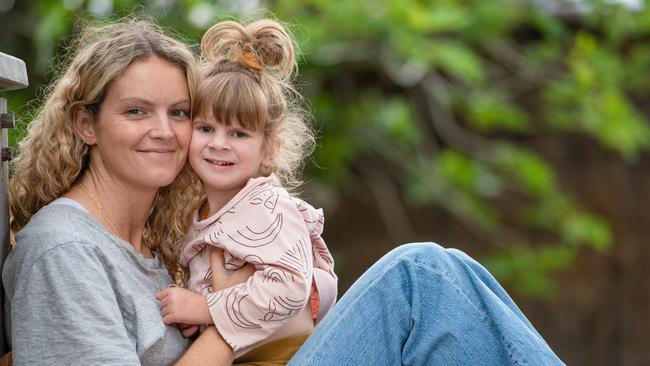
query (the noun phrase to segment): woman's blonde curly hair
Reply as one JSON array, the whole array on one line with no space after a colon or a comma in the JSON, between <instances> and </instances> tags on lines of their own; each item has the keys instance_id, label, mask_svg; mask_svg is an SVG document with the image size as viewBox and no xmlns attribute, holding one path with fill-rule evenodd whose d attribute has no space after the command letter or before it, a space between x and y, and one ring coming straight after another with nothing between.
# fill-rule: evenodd
<instances>
[{"instance_id":1,"label":"woman's blonde curly hair","mask_svg":"<svg viewBox=\"0 0 650 366\"><path fill-rule=\"evenodd\" d=\"M206 31L201 40L201 81L192 102L192 109L199 115L210 113L218 122L228 125L236 122L247 128L264 133L265 141L272 158L268 166L263 166L261 174L266 175L273 172L288 189L300 185L299 172L306 156L310 155L315 145L314 134L308 123L308 115L300 105L302 98L292 85L292 79L297 69L296 60L297 48L292 35L285 26L272 19L261 19L245 25L231 20L219 22Z\"/></svg>"},{"instance_id":2,"label":"woman's blonde curly hair","mask_svg":"<svg viewBox=\"0 0 650 366\"><path fill-rule=\"evenodd\" d=\"M9 183L9 204L11 216L11 229L15 232L23 228L39 209L68 191L85 173L88 167L89 147L78 137L73 127L73 116L79 108L84 108L96 117L100 106L113 80L121 74L133 61L156 55L180 67L186 75L191 97L195 92L198 74L194 55L185 44L169 36L158 26L148 20L126 19L107 25L86 27L70 49L72 58L64 73L51 83L47 91L45 100L36 116L29 126L26 137L19 143L18 154L11 164L12 177ZM171 185L160 189L154 201L152 211L147 221L143 235L143 244L157 253L170 272L175 272L180 248L179 244L189 223L192 209L191 204L199 194L200 186L187 164Z\"/></svg>"}]
</instances>

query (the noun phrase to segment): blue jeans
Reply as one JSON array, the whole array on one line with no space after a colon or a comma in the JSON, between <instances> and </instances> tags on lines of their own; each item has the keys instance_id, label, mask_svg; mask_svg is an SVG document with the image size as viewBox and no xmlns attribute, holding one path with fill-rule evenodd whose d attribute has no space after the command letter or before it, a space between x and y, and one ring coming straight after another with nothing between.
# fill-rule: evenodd
<instances>
[{"instance_id":1,"label":"blue jeans","mask_svg":"<svg viewBox=\"0 0 650 366\"><path fill-rule=\"evenodd\" d=\"M316 328L314 332L288 365L486 365L564 365L557 357L499 284L484 267L462 252L454 249L446 249L431 243L405 244L391 251L370 268L346 293Z\"/></svg>"}]
</instances>

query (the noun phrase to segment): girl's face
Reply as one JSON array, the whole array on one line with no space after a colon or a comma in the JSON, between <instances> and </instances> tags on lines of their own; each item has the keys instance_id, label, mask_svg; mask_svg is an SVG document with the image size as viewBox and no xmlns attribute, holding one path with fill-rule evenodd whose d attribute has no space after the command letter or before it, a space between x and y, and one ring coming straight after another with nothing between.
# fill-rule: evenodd
<instances>
[{"instance_id":1,"label":"girl's face","mask_svg":"<svg viewBox=\"0 0 650 366\"><path fill-rule=\"evenodd\" d=\"M246 129L237 123L227 126L218 122L212 117L211 113L207 113L207 116L196 116L193 122L192 137L189 152L189 161L192 167L203 183L206 194L210 197L215 195L221 200L228 200L244 187L249 179L260 175L262 165L266 162L265 141L263 133Z\"/></svg>"},{"instance_id":2,"label":"girl's face","mask_svg":"<svg viewBox=\"0 0 650 366\"><path fill-rule=\"evenodd\" d=\"M181 68L156 56L134 61L120 76L114 79L100 108L96 121L88 124L92 133L85 138L86 142L93 146L91 153L91 167L106 175L114 183L120 182L133 188L159 188L170 184L175 178L185 164L191 135L191 123L189 115L190 97L185 74Z\"/></svg>"}]
</instances>

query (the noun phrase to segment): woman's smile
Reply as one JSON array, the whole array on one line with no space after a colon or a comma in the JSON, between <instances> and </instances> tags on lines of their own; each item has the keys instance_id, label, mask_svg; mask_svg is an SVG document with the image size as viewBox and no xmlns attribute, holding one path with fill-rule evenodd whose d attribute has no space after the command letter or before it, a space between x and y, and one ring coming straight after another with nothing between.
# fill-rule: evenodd
<instances>
[{"instance_id":1,"label":"woman's smile","mask_svg":"<svg viewBox=\"0 0 650 366\"><path fill-rule=\"evenodd\" d=\"M148 148L144 149L136 149L137 152L141 153L150 158L169 158L174 156L174 154L179 150L176 148Z\"/></svg>"}]
</instances>

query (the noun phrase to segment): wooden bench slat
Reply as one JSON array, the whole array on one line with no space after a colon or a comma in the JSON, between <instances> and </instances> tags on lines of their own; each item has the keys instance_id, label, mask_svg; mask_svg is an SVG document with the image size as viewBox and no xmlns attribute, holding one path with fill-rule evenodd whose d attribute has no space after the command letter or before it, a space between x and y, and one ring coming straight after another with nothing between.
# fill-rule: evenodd
<instances>
[{"instance_id":1,"label":"wooden bench slat","mask_svg":"<svg viewBox=\"0 0 650 366\"><path fill-rule=\"evenodd\" d=\"M28 78L26 68L24 61L15 57L0 52L0 90L11 90L24 88L28 86Z\"/></svg>"}]
</instances>

